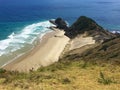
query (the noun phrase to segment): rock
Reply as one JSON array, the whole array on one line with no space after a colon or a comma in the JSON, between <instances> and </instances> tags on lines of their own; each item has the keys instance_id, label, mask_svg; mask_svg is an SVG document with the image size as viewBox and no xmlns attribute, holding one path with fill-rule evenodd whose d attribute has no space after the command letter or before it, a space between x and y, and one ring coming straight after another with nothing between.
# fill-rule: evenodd
<instances>
[{"instance_id":1,"label":"rock","mask_svg":"<svg viewBox=\"0 0 120 90\"><path fill-rule=\"evenodd\" d=\"M56 25L55 20L49 20L49 22L55 25Z\"/></svg>"},{"instance_id":2,"label":"rock","mask_svg":"<svg viewBox=\"0 0 120 90\"><path fill-rule=\"evenodd\" d=\"M94 37L95 40L99 42L100 40L100 42L106 40L106 39L110 39L116 36L116 35L108 31L103 29L104 28L99 25L93 20L92 19L85 16L81 16L80 19L79 17L75 23L72 23L74 24L70 26L72 27L70 27L68 33L67 31L67 35L71 38L74 38L78 35L86 33L88 33L85 35L90 36Z\"/></svg>"},{"instance_id":3,"label":"rock","mask_svg":"<svg viewBox=\"0 0 120 90\"><path fill-rule=\"evenodd\" d=\"M79 17L75 23L74 23L69 27L68 27L66 22L62 18L58 18L55 20L50 20L50 22L54 24L54 26L55 24L57 28L62 29L65 31L65 35L72 39L78 36L78 35L85 34L87 36L92 36L96 42L104 42L104 41L115 37L119 35L118 34L114 34L106 30L95 22L95 21L90 18L89 18L85 16L80 16L82 17Z\"/></svg>"},{"instance_id":4,"label":"rock","mask_svg":"<svg viewBox=\"0 0 120 90\"><path fill-rule=\"evenodd\" d=\"M55 21L56 26L57 24L57 28L62 29L67 29L68 27L67 28L67 24L62 18L57 18Z\"/></svg>"}]
</instances>

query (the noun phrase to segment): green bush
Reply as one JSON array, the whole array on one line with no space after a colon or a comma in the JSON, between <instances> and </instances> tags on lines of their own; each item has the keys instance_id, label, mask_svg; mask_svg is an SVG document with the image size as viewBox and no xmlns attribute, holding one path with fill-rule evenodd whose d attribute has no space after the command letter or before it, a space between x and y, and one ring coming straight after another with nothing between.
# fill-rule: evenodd
<instances>
[{"instance_id":1,"label":"green bush","mask_svg":"<svg viewBox=\"0 0 120 90\"><path fill-rule=\"evenodd\" d=\"M82 66L83 70L84 69L87 67L88 63L87 64L86 60Z\"/></svg>"},{"instance_id":2,"label":"green bush","mask_svg":"<svg viewBox=\"0 0 120 90\"><path fill-rule=\"evenodd\" d=\"M98 78L98 82L103 84L106 85L110 85L112 83L117 83L115 82L109 78L105 78L105 76L101 71L100 73L100 78Z\"/></svg>"},{"instance_id":3,"label":"green bush","mask_svg":"<svg viewBox=\"0 0 120 90\"><path fill-rule=\"evenodd\" d=\"M0 73L5 73L7 71L1 68L0 69Z\"/></svg>"}]
</instances>

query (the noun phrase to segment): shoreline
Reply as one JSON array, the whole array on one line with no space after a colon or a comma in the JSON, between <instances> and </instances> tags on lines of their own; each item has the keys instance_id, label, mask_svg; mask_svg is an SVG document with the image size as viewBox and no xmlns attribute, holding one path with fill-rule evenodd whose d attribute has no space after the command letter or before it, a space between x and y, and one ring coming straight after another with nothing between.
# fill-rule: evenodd
<instances>
[{"instance_id":1,"label":"shoreline","mask_svg":"<svg viewBox=\"0 0 120 90\"><path fill-rule=\"evenodd\" d=\"M4 69L12 71L27 72L29 72L31 70L36 70L40 67L43 66L47 66L57 61L58 61L58 59L60 55L64 49L69 40L69 38L64 35L63 34L64 32L58 29L57 29L55 30L54 30L45 34L41 39L38 44L39 45L37 45L31 50L27 53L14 60L7 64L8 65L3 66ZM54 58L55 57L51 55L52 52L54 56L54 54L58 55ZM61 42L61 44L63 43L64 45L59 45L59 42ZM60 35L61 37L55 36L58 35L61 33L61 35ZM62 46L61 49L60 51L58 47ZM48 48L49 45L51 45L50 47L52 48ZM47 50L50 50L48 53ZM52 58L54 59L52 62ZM57 54L55 53L60 52ZM56 44L56 45L54 44L55 42ZM46 56L44 55L45 53L46 55ZM36 60L34 59L37 58ZM63 36L61 36L62 34ZM29 66L28 64L29 62ZM63 40L60 40L61 39Z\"/></svg>"},{"instance_id":2,"label":"shoreline","mask_svg":"<svg viewBox=\"0 0 120 90\"><path fill-rule=\"evenodd\" d=\"M20 27L18 31L14 31L14 30L9 33L9 35L5 34L8 36L6 38L1 40L0 43L0 68L11 61L12 61L24 54L30 51L37 45L39 41L38 40L42 38L43 35L47 33L53 31L47 27L55 26L54 27L56 26L54 25L53 24L48 21L50 20L39 20L41 21L26 24L24 27L23 25L21 29Z\"/></svg>"},{"instance_id":3,"label":"shoreline","mask_svg":"<svg viewBox=\"0 0 120 90\"><path fill-rule=\"evenodd\" d=\"M20 60L26 57L31 53L34 53L36 49L40 46L41 42L45 41L42 39L47 35L49 35L53 33L53 31L49 31L44 34L43 35L43 36L38 37L40 38L36 38L36 40L37 44L29 50L27 52L23 53L22 53L14 58L10 60L6 63L1 66L1 68L3 68L8 65L11 64L11 63L17 61L15 60L19 61L20 58Z\"/></svg>"}]
</instances>

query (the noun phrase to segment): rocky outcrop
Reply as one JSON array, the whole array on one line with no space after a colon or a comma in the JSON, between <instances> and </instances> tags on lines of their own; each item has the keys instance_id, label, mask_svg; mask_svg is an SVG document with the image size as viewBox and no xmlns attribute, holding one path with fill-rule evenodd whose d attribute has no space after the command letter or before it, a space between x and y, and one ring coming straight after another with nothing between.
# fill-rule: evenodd
<instances>
[{"instance_id":1,"label":"rocky outcrop","mask_svg":"<svg viewBox=\"0 0 120 90\"><path fill-rule=\"evenodd\" d=\"M57 26L57 28L62 29L67 29L68 27L67 28L67 23L61 18L57 18L55 21L55 22Z\"/></svg>"},{"instance_id":2,"label":"rocky outcrop","mask_svg":"<svg viewBox=\"0 0 120 90\"><path fill-rule=\"evenodd\" d=\"M65 30L68 29L67 23L65 22L66 21L61 18L57 18L56 20L50 20L50 22L57 26L57 28Z\"/></svg>"},{"instance_id":3,"label":"rocky outcrop","mask_svg":"<svg viewBox=\"0 0 120 90\"><path fill-rule=\"evenodd\" d=\"M94 37L95 40L101 42L105 40L110 39L114 37L116 37L116 35L106 30L105 30L93 20L92 19L85 16L81 16L80 19L79 17L75 23L73 23L73 26L72 24L70 28L69 26L69 31L67 31L67 35L71 38L74 38L78 35L82 34L86 34L86 36L90 36Z\"/></svg>"}]
</instances>

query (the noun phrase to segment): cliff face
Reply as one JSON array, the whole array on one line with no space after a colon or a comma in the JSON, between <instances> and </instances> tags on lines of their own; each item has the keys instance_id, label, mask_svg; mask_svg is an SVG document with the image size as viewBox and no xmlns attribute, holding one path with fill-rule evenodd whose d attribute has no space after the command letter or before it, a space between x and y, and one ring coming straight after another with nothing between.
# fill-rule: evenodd
<instances>
[{"instance_id":1,"label":"cliff face","mask_svg":"<svg viewBox=\"0 0 120 90\"><path fill-rule=\"evenodd\" d=\"M73 24L70 28L69 26L69 31L67 33L69 37L74 38L78 35L86 33L87 36L90 36L95 37L93 38L97 41L103 41L109 39L110 39L116 36L117 35L115 35L110 32L106 30L105 30L93 20L92 19L85 16L81 16L81 18L80 16L74 24L73 22Z\"/></svg>"}]
</instances>

